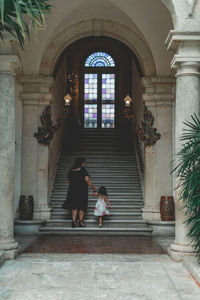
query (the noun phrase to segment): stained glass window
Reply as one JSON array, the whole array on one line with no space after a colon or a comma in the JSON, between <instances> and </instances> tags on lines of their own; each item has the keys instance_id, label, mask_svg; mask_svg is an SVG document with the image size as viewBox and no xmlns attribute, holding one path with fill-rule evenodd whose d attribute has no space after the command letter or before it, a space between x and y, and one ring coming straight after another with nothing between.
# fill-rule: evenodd
<instances>
[{"instance_id":1,"label":"stained glass window","mask_svg":"<svg viewBox=\"0 0 200 300\"><path fill-rule=\"evenodd\" d=\"M115 126L115 105L113 104L103 104L102 107L102 128L114 128Z\"/></svg>"},{"instance_id":2,"label":"stained glass window","mask_svg":"<svg viewBox=\"0 0 200 300\"><path fill-rule=\"evenodd\" d=\"M85 74L84 81L84 99L87 100L97 100L97 74Z\"/></svg>"},{"instance_id":3,"label":"stained glass window","mask_svg":"<svg viewBox=\"0 0 200 300\"><path fill-rule=\"evenodd\" d=\"M84 127L87 128L97 128L97 104L85 104L84 107Z\"/></svg>"},{"instance_id":4,"label":"stained glass window","mask_svg":"<svg viewBox=\"0 0 200 300\"><path fill-rule=\"evenodd\" d=\"M115 67L115 63L112 57L108 54L104 52L96 52L92 54L86 59L85 66L86 67Z\"/></svg>"},{"instance_id":5,"label":"stained glass window","mask_svg":"<svg viewBox=\"0 0 200 300\"><path fill-rule=\"evenodd\" d=\"M107 100L107 101L116 99L115 98L115 74L102 74L102 100Z\"/></svg>"}]
</instances>

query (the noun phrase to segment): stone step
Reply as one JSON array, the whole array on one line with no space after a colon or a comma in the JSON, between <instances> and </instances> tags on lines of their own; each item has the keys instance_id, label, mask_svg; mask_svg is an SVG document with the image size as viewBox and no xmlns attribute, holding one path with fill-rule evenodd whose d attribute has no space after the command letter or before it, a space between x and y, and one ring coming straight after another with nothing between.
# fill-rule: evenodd
<instances>
[{"instance_id":1,"label":"stone step","mask_svg":"<svg viewBox=\"0 0 200 300\"><path fill-rule=\"evenodd\" d=\"M129 181L123 181L110 179L109 182L107 179L106 183L107 182L106 186L109 187L119 187L119 182L122 189L125 189L127 187L137 186L139 185L140 187L140 183L139 180L132 180L128 182ZM68 185L68 180L65 178L62 179L64 180L55 180L55 186L61 186L59 187L66 186L67 183ZM102 181L93 178L93 183L96 184L101 184Z\"/></svg>"},{"instance_id":2,"label":"stone step","mask_svg":"<svg viewBox=\"0 0 200 300\"><path fill-rule=\"evenodd\" d=\"M64 226L58 226L52 227L54 226L48 226L50 227L45 226L45 227L40 228L40 235L68 235L108 235L112 235L117 235L130 236L128 235L137 236L152 236L152 229L148 228L138 228L140 227L132 228L105 228L104 226L101 228L96 227L94 228L90 228L84 227L86 228L81 228L77 227L72 229Z\"/></svg>"},{"instance_id":3,"label":"stone step","mask_svg":"<svg viewBox=\"0 0 200 300\"><path fill-rule=\"evenodd\" d=\"M139 190L138 192L136 191L130 193L121 191L116 192L110 191L109 194L109 198L112 197L113 197L117 199L121 198L134 199L136 196L136 198L141 197L142 197L142 194ZM57 196L58 195L62 195L65 196L66 194L66 192L64 191L56 191Z\"/></svg>"},{"instance_id":4,"label":"stone step","mask_svg":"<svg viewBox=\"0 0 200 300\"><path fill-rule=\"evenodd\" d=\"M147 225L145 221L141 220L103 220L103 227L106 228L147 228ZM47 221L45 225L49 227L51 226L55 227L56 226L62 226L66 227L71 228L72 222L72 220L71 219L65 220L61 220L53 219L55 220L51 220ZM87 228L94 228L98 226L98 218L94 219L96 220L88 219L90 220L85 220L84 222ZM78 220L77 222L77 228L78 226Z\"/></svg>"},{"instance_id":5,"label":"stone step","mask_svg":"<svg viewBox=\"0 0 200 300\"><path fill-rule=\"evenodd\" d=\"M141 218L141 213L139 212L134 213L118 212L112 212L111 210L111 216L105 216L106 220L108 218L112 218L112 220L118 220L122 219L129 220L140 220ZM55 212L53 209L52 214L52 219L56 219L63 220L71 218L71 213L67 211L63 210L60 212ZM94 216L93 212L87 212L85 216L85 219L91 219L95 220L96 217Z\"/></svg>"},{"instance_id":6,"label":"stone step","mask_svg":"<svg viewBox=\"0 0 200 300\"><path fill-rule=\"evenodd\" d=\"M124 204L131 201L133 205L134 204L138 204L138 203L142 205L143 203L142 197L135 198L137 197L131 198L133 197L129 198L123 198L125 197L119 198L121 197L117 198L113 197L113 198L109 196L109 202L110 200L113 204L115 201L119 201L119 203L124 203ZM51 201L65 201L67 195L66 194L64 195L55 195L57 194L53 195L52 194ZM88 197L89 203L91 200L92 202L94 198L93 197L89 195L89 199Z\"/></svg>"},{"instance_id":7,"label":"stone step","mask_svg":"<svg viewBox=\"0 0 200 300\"><path fill-rule=\"evenodd\" d=\"M115 181L115 179L121 180L121 182L126 182L126 179L131 178L134 180L134 178L138 180L138 176L136 172L134 173L130 171L123 173L118 170L119 171L114 171L111 173L110 173L106 170L97 172L96 170L91 171L87 169L88 172L91 178L92 178L95 180L100 180L103 178L109 179L111 180L112 178L114 183ZM67 170L64 172L59 171L58 176L57 174L56 179L63 179L67 178L67 177L69 170Z\"/></svg>"},{"instance_id":8,"label":"stone step","mask_svg":"<svg viewBox=\"0 0 200 300\"><path fill-rule=\"evenodd\" d=\"M126 192L123 193L123 192L122 188L114 187L108 187L107 185L108 196L110 196L113 192L117 192L118 191L122 194L127 194L127 193L132 194L133 192L133 194L137 192L140 192L139 186L138 188L134 187L128 188L125 189ZM66 187L56 187L53 189L53 193L66 194L67 194L68 189L67 185Z\"/></svg>"},{"instance_id":9,"label":"stone step","mask_svg":"<svg viewBox=\"0 0 200 300\"><path fill-rule=\"evenodd\" d=\"M112 200L112 203L111 203L113 207L116 206L120 206L125 207L129 206L134 207L143 207L143 201L141 200L122 200L118 199L116 200ZM63 198L57 198L55 199L51 199L51 204L56 204L61 206L63 202ZM90 198L89 201L89 207L91 204L91 206L93 205L94 206L96 202L96 199L92 198Z\"/></svg>"},{"instance_id":10,"label":"stone step","mask_svg":"<svg viewBox=\"0 0 200 300\"><path fill-rule=\"evenodd\" d=\"M95 168L101 169L108 168L112 171L112 169L119 169L119 171L122 167L123 171L125 169L132 169L133 171L137 170L137 166L135 164L131 163L128 164L124 162L103 162L100 163L94 162L90 163L87 163L87 169L89 169L93 170ZM68 163L63 163L58 165L57 170L67 170L71 169L72 164L71 161Z\"/></svg>"},{"instance_id":11,"label":"stone step","mask_svg":"<svg viewBox=\"0 0 200 300\"><path fill-rule=\"evenodd\" d=\"M116 212L125 213L141 213L141 207L113 207L112 205L112 210L109 210L113 213L118 213ZM57 204L54 204L52 205L53 213L63 212L62 205ZM89 213L93 213L94 211L94 207L96 206L89 206L87 212Z\"/></svg>"}]
</instances>

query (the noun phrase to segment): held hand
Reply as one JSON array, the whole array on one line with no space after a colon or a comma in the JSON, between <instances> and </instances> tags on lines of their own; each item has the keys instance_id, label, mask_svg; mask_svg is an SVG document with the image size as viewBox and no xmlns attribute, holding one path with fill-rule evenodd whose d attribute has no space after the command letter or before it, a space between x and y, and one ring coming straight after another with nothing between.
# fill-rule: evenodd
<instances>
[{"instance_id":1,"label":"held hand","mask_svg":"<svg viewBox=\"0 0 200 300\"><path fill-rule=\"evenodd\" d=\"M111 204L110 206L109 206L111 210L112 208Z\"/></svg>"}]
</instances>

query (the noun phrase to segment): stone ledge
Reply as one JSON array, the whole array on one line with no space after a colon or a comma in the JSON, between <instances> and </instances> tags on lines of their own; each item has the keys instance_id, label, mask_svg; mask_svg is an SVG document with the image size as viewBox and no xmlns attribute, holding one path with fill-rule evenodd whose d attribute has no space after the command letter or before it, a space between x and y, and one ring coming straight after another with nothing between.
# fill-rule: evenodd
<instances>
[{"instance_id":1,"label":"stone ledge","mask_svg":"<svg viewBox=\"0 0 200 300\"><path fill-rule=\"evenodd\" d=\"M44 220L15 220L15 234L24 235L39 235L39 228L44 225L46 221Z\"/></svg>"},{"instance_id":2,"label":"stone ledge","mask_svg":"<svg viewBox=\"0 0 200 300\"><path fill-rule=\"evenodd\" d=\"M153 236L174 236L175 232L175 221L147 221L148 227L152 228L153 230Z\"/></svg>"},{"instance_id":3,"label":"stone ledge","mask_svg":"<svg viewBox=\"0 0 200 300\"><path fill-rule=\"evenodd\" d=\"M2 251L0 251L0 267L4 264L5 260L5 253Z\"/></svg>"}]
</instances>

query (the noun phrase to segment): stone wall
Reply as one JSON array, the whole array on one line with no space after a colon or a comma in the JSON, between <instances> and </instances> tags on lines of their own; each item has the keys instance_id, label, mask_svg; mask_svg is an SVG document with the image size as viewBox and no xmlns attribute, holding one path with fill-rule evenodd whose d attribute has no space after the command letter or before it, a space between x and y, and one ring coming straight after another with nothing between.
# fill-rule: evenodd
<instances>
[{"instance_id":1,"label":"stone wall","mask_svg":"<svg viewBox=\"0 0 200 300\"><path fill-rule=\"evenodd\" d=\"M20 99L20 94L22 90L22 86L18 83L16 81L16 89L15 108L15 157L15 182L14 201L14 215L16 216L17 211L19 203L19 199L21 194L21 156L22 136L22 103Z\"/></svg>"},{"instance_id":2,"label":"stone wall","mask_svg":"<svg viewBox=\"0 0 200 300\"><path fill-rule=\"evenodd\" d=\"M54 137L50 144L49 149L49 162L48 183L48 199L50 199L57 167L57 164L59 160L62 147L63 138L64 122L62 126L54 135ZM64 103L64 98L66 90L65 81L66 67L66 63L65 59L64 59L56 75L55 81L54 94L54 101L51 106L52 110L52 117L54 124L56 121L56 117L57 119L58 115L63 113Z\"/></svg>"}]
</instances>

